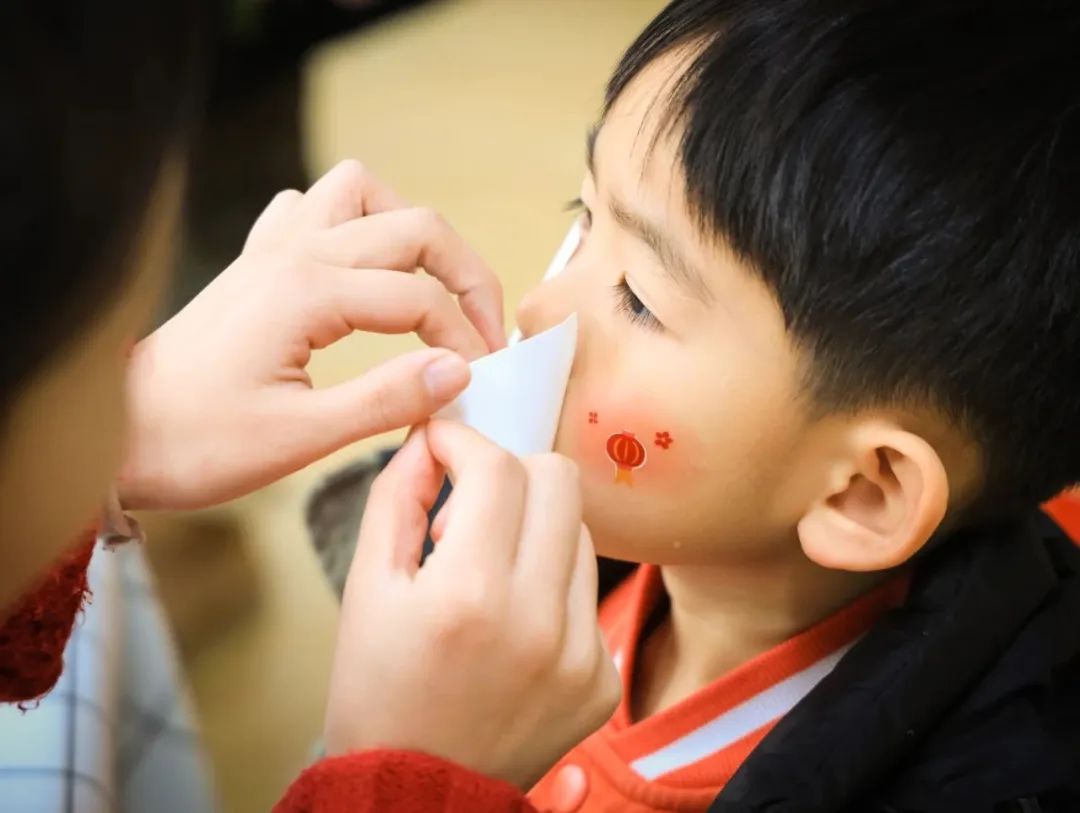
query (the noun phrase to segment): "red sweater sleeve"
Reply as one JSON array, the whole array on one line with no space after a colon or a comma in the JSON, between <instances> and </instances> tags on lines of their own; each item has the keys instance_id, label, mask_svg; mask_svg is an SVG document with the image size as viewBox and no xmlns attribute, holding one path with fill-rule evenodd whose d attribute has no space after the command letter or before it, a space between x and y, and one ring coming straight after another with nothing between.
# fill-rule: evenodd
<instances>
[{"instance_id":1,"label":"red sweater sleeve","mask_svg":"<svg viewBox=\"0 0 1080 813\"><path fill-rule=\"evenodd\" d=\"M274 813L425 813L538 813L519 790L509 784L488 778L452 763L420 753L386 750L356 753L324 760L307 769L296 781L275 808Z\"/></svg>"},{"instance_id":2,"label":"red sweater sleeve","mask_svg":"<svg viewBox=\"0 0 1080 813\"><path fill-rule=\"evenodd\" d=\"M77 615L81 609L88 593L87 570L95 545L95 531L89 528L82 536L75 547L48 572L31 591L10 608L0 608L0 703L24 703L32 701L52 689L63 670L63 654Z\"/></svg>"}]
</instances>

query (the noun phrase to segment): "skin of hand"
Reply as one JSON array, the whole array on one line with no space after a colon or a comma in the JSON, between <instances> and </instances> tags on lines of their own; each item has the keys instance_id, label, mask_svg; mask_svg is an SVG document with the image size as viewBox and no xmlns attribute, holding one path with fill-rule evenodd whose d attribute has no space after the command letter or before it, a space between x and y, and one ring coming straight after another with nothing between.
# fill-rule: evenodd
<instances>
[{"instance_id":1,"label":"skin of hand","mask_svg":"<svg viewBox=\"0 0 1080 813\"><path fill-rule=\"evenodd\" d=\"M129 371L129 433L117 489L125 508L197 508L231 499L268 484L358 439L423 421L457 395L470 380L467 362L505 345L501 289L496 276L441 217L430 210L409 207L359 163L347 160L326 174L304 194L292 189L278 194L254 224L239 258L177 315L135 348ZM415 333L431 347L389 361L346 383L322 390L314 389L305 369L312 354L356 331Z\"/></svg>"},{"instance_id":2,"label":"skin of hand","mask_svg":"<svg viewBox=\"0 0 1080 813\"><path fill-rule=\"evenodd\" d=\"M552 454L516 459L463 425L436 420L415 431L372 488L344 598L326 721L326 744L331 755L379 747L415 750L443 757L526 790L565 753L609 718L620 698L620 682L597 625L596 564L591 539L582 523L578 467L566 457ZM456 484L451 498L431 526L437 549L420 567L419 559L429 512L446 472Z\"/></svg>"}]
</instances>

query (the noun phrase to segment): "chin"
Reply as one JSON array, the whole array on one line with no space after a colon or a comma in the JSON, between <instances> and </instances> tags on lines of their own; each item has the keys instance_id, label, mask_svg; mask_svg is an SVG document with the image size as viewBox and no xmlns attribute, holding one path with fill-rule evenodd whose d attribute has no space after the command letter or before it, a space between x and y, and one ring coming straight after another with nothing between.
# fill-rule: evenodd
<instances>
[{"instance_id":1,"label":"chin","mask_svg":"<svg viewBox=\"0 0 1080 813\"><path fill-rule=\"evenodd\" d=\"M589 529L596 554L604 558L637 564L650 564L661 566L711 565L716 563L718 551L709 546L704 547L695 540L687 544L674 543L670 536L662 533L642 535L642 526L625 522L604 522L608 517L593 518L590 522L588 511L586 511L586 525Z\"/></svg>"},{"instance_id":2,"label":"chin","mask_svg":"<svg viewBox=\"0 0 1080 813\"><path fill-rule=\"evenodd\" d=\"M631 528L619 528L601 523L591 524L587 520L585 525L589 528L596 554L604 558L637 564L664 564L669 563L672 551L668 548L659 548L642 540L635 539Z\"/></svg>"},{"instance_id":3,"label":"chin","mask_svg":"<svg viewBox=\"0 0 1080 813\"><path fill-rule=\"evenodd\" d=\"M637 551L627 549L625 545L607 545L597 541L594 537L594 545L596 554L601 557L636 564L642 564L648 561L642 558Z\"/></svg>"}]
</instances>

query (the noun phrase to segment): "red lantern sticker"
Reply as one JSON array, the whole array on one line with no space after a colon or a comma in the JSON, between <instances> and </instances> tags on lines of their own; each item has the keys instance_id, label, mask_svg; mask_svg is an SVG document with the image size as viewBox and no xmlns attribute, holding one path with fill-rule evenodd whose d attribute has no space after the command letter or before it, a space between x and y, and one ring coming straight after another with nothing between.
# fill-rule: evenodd
<instances>
[{"instance_id":1,"label":"red lantern sticker","mask_svg":"<svg viewBox=\"0 0 1080 813\"><path fill-rule=\"evenodd\" d=\"M605 447L608 455L616 467L615 484L624 483L632 488L633 482L633 471L643 466L647 459L645 448L633 433L624 431L610 436Z\"/></svg>"}]
</instances>

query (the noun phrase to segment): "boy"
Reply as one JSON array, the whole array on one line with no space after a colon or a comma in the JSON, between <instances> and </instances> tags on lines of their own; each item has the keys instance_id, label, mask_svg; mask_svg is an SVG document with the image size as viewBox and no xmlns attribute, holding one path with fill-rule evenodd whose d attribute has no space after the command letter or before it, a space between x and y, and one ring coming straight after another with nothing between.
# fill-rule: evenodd
<instances>
[{"instance_id":1,"label":"boy","mask_svg":"<svg viewBox=\"0 0 1080 813\"><path fill-rule=\"evenodd\" d=\"M600 124L590 136L581 198L583 240L565 272L529 295L518 314L526 336L578 312L582 332L556 448L580 462L587 522L601 556L642 564L602 598L601 624L624 682L623 702L610 723L572 752L531 792L534 805L553 811L917 811L1080 810L1080 556L1035 508L1080 476L1080 196L1079 11L1049 2L1010 8L987 3L835 0L675 0L643 33L614 72Z\"/></svg>"}]
</instances>

